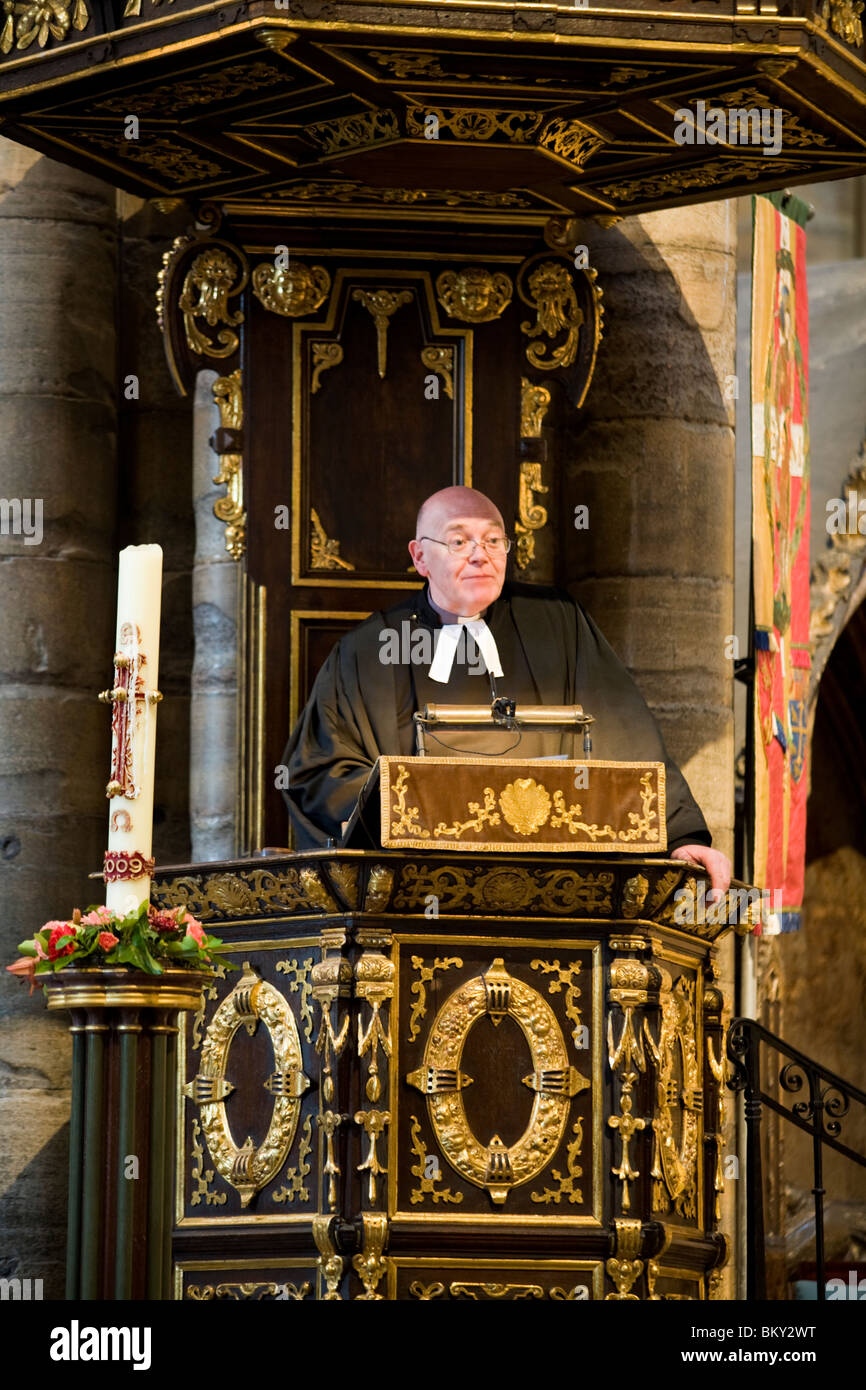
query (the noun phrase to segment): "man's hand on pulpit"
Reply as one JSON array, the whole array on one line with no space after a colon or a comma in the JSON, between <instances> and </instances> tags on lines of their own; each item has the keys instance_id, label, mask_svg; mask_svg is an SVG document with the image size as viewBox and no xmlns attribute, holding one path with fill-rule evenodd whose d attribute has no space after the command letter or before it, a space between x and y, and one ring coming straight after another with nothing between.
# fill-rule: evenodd
<instances>
[{"instance_id":1,"label":"man's hand on pulpit","mask_svg":"<svg viewBox=\"0 0 866 1390\"><path fill-rule=\"evenodd\" d=\"M723 893L729 887L732 875L732 866L726 855L705 845L697 844L682 846L673 851L670 857L675 859L690 860L705 868L710 873L713 893Z\"/></svg>"}]
</instances>

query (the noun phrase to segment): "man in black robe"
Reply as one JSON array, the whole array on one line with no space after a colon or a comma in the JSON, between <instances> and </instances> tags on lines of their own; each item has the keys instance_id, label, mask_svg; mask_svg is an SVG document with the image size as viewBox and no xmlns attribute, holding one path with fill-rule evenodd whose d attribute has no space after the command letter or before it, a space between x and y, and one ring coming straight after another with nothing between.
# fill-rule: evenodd
<instances>
[{"instance_id":1,"label":"man in black robe","mask_svg":"<svg viewBox=\"0 0 866 1390\"><path fill-rule=\"evenodd\" d=\"M298 849L315 848L339 838L378 755L415 753L414 713L429 703L487 704L492 690L521 704L580 705L594 717L592 756L600 759L665 762L668 856L693 860L708 869L714 890L727 888L731 872L727 857L712 849L707 825L678 767L668 756L660 730L634 682L588 614L566 592L505 581L508 543L501 515L490 500L472 488L452 487L435 494L422 505L409 550L418 573L427 580L423 593L411 594L386 612L376 612L338 642L319 673L308 702L290 738L284 757L289 776L286 797ZM441 731L428 737L428 751L435 754L478 753L527 758L562 756L581 759L580 733L528 730Z\"/></svg>"}]
</instances>

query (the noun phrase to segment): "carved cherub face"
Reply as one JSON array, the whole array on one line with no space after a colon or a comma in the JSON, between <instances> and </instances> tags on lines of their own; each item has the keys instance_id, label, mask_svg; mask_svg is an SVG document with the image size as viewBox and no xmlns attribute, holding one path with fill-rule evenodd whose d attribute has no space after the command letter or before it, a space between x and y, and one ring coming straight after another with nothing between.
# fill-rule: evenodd
<instances>
[{"instance_id":1,"label":"carved cherub face","mask_svg":"<svg viewBox=\"0 0 866 1390\"><path fill-rule=\"evenodd\" d=\"M490 302L493 285L490 273L481 267L468 267L457 273L455 283L455 298L462 304L468 317L485 312Z\"/></svg>"}]
</instances>

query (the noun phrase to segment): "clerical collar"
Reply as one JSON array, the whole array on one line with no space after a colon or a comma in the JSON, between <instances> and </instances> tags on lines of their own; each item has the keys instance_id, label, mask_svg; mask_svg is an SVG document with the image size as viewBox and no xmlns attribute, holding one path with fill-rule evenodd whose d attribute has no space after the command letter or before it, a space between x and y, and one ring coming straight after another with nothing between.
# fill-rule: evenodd
<instances>
[{"instance_id":1,"label":"clerical collar","mask_svg":"<svg viewBox=\"0 0 866 1390\"><path fill-rule=\"evenodd\" d=\"M444 626L459 623L462 619L457 615L442 609L432 600L428 582L419 598L422 609L422 616L429 619L432 627L436 625L434 620L438 619L440 625ZM470 618L481 618L487 620L491 617L495 601L477 615L470 615ZM423 612L424 607L428 610L427 614Z\"/></svg>"}]
</instances>

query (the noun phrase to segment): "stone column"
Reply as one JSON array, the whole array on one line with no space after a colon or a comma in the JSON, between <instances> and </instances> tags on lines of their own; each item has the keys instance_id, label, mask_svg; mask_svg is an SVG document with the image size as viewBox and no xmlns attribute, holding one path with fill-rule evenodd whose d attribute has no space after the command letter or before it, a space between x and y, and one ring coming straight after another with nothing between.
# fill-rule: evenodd
<instances>
[{"instance_id":1,"label":"stone column","mask_svg":"<svg viewBox=\"0 0 866 1390\"><path fill-rule=\"evenodd\" d=\"M87 873L100 869L107 824L108 716L94 696L110 681L115 609L116 427L115 356L116 226L114 192L104 183L0 138L0 435L5 443L0 459L0 706L0 895L3 904L0 957L11 962L18 942L49 920L100 899L102 884L88 883ZM32 998L8 975L0 997L0 1230L0 1275L43 1280L43 1297L62 1297L66 1214L66 1163L69 1108L69 1039L63 1020L46 1013L40 993Z\"/></svg>"},{"instance_id":2,"label":"stone column","mask_svg":"<svg viewBox=\"0 0 866 1390\"><path fill-rule=\"evenodd\" d=\"M239 765L238 726L238 619L242 595L243 569L228 553L225 546L225 524L215 518L212 505L225 491L212 483L221 463L208 441L221 424L212 389L218 373L204 370L198 374L194 402L193 441L193 488L196 534L193 580L193 623L195 639L191 708L190 816L193 863L231 857L236 853L236 823Z\"/></svg>"},{"instance_id":3,"label":"stone column","mask_svg":"<svg viewBox=\"0 0 866 1390\"><path fill-rule=\"evenodd\" d=\"M604 293L605 331L594 380L565 465L561 551L569 587L588 608L637 681L711 828L714 846L732 855L734 815L733 644L734 451L736 271L736 203L721 201L626 219L607 231L584 225L582 236ZM733 1005L733 945L722 950L722 989ZM589 506L589 530L573 530L574 506ZM733 1234L733 1184L729 1184L723 1228Z\"/></svg>"}]
</instances>

